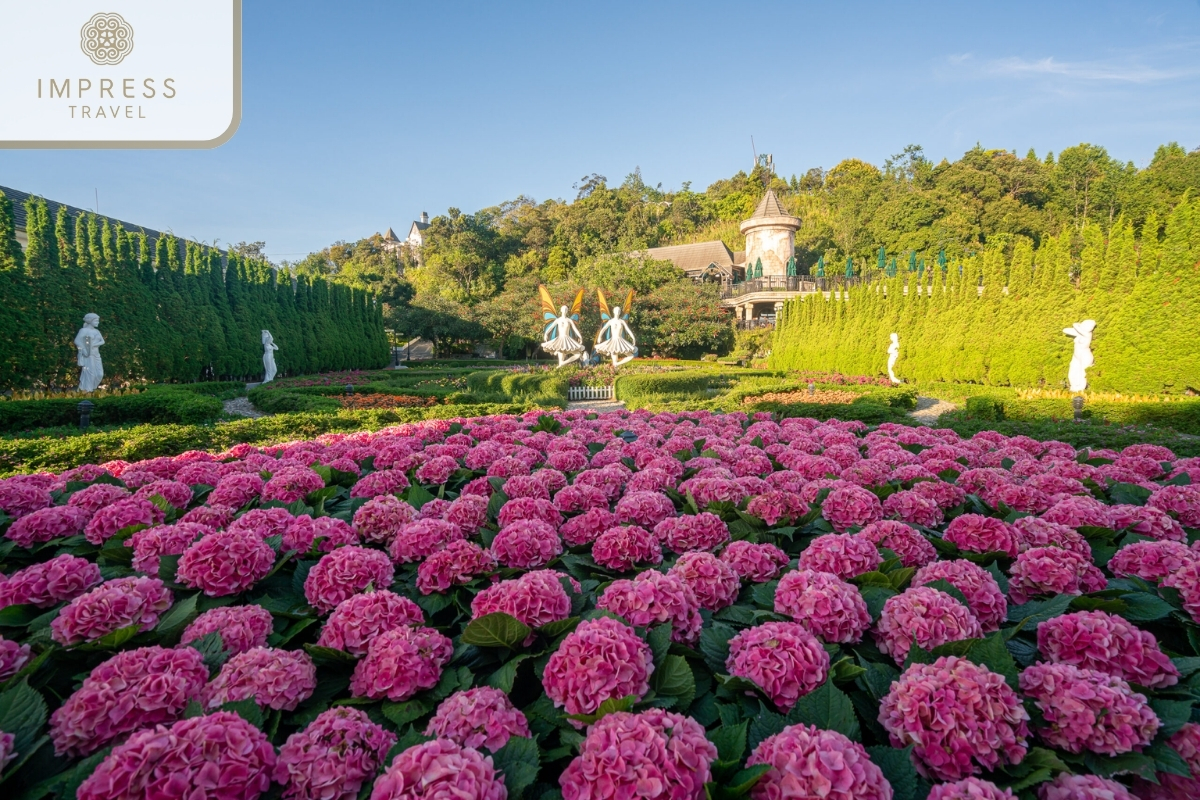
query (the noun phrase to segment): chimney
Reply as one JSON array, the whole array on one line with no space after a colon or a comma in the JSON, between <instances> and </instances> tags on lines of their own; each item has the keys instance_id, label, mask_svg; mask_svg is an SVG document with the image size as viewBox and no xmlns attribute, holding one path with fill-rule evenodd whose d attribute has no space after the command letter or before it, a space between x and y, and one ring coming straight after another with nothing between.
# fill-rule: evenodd
<instances>
[{"instance_id":1,"label":"chimney","mask_svg":"<svg viewBox=\"0 0 1200 800\"><path fill-rule=\"evenodd\" d=\"M429 221L429 217L427 212L423 211L421 214L421 223L426 225Z\"/></svg>"}]
</instances>

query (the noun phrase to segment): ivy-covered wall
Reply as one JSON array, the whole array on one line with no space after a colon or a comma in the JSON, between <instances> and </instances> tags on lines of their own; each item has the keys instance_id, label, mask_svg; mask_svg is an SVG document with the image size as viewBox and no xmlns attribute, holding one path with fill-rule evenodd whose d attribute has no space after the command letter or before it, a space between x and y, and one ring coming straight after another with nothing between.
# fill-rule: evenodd
<instances>
[{"instance_id":1,"label":"ivy-covered wall","mask_svg":"<svg viewBox=\"0 0 1200 800\"><path fill-rule=\"evenodd\" d=\"M827 298L817 295L791 300L785 306L774 337L769 365L775 369L829 370L850 374L885 374L890 332L899 333L901 350L895 373L906 380L971 382L1019 387L1065 388L1074 342L1062 329L1089 317L1097 322L1092 344L1096 365L1088 370L1089 390L1140 393L1200 391L1200 200L1184 200L1175 207L1164 225L1152 215L1137 233L1130 223L1117 219L1106 234L1094 223L1044 240L1036 251L1029 240L1019 236L994 238L983 251L947 268L915 272L855 287Z\"/></svg>"},{"instance_id":2,"label":"ivy-covered wall","mask_svg":"<svg viewBox=\"0 0 1200 800\"><path fill-rule=\"evenodd\" d=\"M151 246L144 233L127 231L89 213L72 216L63 208L53 220L44 200L33 198L26 202L28 246L24 253L16 240L11 202L0 191L0 388L75 385L78 373L73 340L86 313L97 313L106 343L101 351L107 383L128 381L185 382L218 379L262 379L261 329L270 329L278 347L276 361L280 374L383 367L389 360L380 304L366 293L317 278L294 281L262 261L224 254L213 248L163 235Z\"/></svg>"}]
</instances>

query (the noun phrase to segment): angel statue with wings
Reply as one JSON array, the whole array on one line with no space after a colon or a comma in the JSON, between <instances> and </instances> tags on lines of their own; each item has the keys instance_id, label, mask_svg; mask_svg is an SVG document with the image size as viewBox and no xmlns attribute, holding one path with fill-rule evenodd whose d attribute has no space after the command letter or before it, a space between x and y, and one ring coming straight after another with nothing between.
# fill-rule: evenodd
<instances>
[{"instance_id":1,"label":"angel statue with wings","mask_svg":"<svg viewBox=\"0 0 1200 800\"><path fill-rule=\"evenodd\" d=\"M569 311L566 305L561 306L557 316L554 312L554 303L544 285L539 285L543 319L545 323L542 347L545 351L556 356L560 367L578 360L586 360L587 355L582 336L578 326L584 291L580 288Z\"/></svg>"},{"instance_id":2,"label":"angel statue with wings","mask_svg":"<svg viewBox=\"0 0 1200 800\"><path fill-rule=\"evenodd\" d=\"M638 354L635 337L627 321L633 298L633 290L629 291L626 297L623 316L621 306L614 306L610 312L604 293L598 289L597 291L603 324L597 334L594 349L596 353L610 356L614 367L628 362Z\"/></svg>"}]
</instances>

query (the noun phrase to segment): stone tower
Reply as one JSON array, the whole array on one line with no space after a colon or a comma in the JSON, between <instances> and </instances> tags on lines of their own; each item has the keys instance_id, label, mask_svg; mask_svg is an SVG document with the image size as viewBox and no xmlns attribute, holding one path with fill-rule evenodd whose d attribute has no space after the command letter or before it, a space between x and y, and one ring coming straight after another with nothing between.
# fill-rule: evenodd
<instances>
[{"instance_id":1,"label":"stone tower","mask_svg":"<svg viewBox=\"0 0 1200 800\"><path fill-rule=\"evenodd\" d=\"M787 261L794 255L794 235L801 225L801 220L786 213L773 191L769 189L750 218L740 224L740 231L746 237L745 260L748 269L761 259L763 267L763 278L785 278Z\"/></svg>"}]
</instances>

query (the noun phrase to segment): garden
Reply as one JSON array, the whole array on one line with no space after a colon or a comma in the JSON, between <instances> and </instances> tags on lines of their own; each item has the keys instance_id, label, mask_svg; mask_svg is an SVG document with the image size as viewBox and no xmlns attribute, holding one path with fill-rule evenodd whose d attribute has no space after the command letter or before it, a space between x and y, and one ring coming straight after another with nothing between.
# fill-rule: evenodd
<instances>
[{"instance_id":1,"label":"garden","mask_svg":"<svg viewBox=\"0 0 1200 800\"><path fill-rule=\"evenodd\" d=\"M388 416L473 407L445 401L562 397L571 379L545 370L435 370L282 380L270 391L299 398L423 397L439 405L359 410L320 407L209 427L275 423L276 444L175 442L175 452L139 459L93 459L0 480L0 758L5 797L94 799L154 796L328 798L828 797L837 800L955 798L1192 798L1200 795L1200 495L1200 459L1157 444L1082 447L1020 435L788 414L811 405L902 412L916 394L865 380L700 366L651 365L617 378L618 395L653 411L485 410L444 419L383 420ZM375 413L378 429L306 432L301 420L335 420ZM671 411L701 396L729 408ZM129 435L123 428L68 439Z\"/></svg>"}]
</instances>

